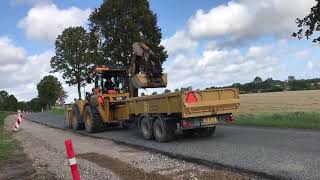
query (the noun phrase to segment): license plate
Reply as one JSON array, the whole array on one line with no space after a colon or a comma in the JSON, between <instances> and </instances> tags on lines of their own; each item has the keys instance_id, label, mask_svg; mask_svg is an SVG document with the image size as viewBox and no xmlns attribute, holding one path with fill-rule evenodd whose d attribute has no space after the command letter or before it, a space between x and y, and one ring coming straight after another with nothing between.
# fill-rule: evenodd
<instances>
[{"instance_id":1,"label":"license plate","mask_svg":"<svg viewBox=\"0 0 320 180\"><path fill-rule=\"evenodd\" d=\"M204 118L203 120L203 124L206 125L214 124L218 123L218 121L216 117L210 117L208 118Z\"/></svg>"}]
</instances>

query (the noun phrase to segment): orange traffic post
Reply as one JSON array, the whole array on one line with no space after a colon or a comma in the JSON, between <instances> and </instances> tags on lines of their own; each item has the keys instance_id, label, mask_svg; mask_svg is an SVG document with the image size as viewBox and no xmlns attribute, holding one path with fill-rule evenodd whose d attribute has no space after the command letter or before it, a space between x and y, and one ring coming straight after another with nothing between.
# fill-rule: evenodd
<instances>
[{"instance_id":1,"label":"orange traffic post","mask_svg":"<svg viewBox=\"0 0 320 180\"><path fill-rule=\"evenodd\" d=\"M72 140L70 139L65 141L65 145L68 158L70 167L71 168L71 172L73 177L73 180L80 180L80 175L77 164L75 156L75 152L73 146Z\"/></svg>"}]
</instances>

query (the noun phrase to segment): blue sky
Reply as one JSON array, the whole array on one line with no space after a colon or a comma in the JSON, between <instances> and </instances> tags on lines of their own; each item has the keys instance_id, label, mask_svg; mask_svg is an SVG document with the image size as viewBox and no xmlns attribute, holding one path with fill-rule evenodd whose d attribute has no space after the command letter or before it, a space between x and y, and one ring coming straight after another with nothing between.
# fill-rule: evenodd
<instances>
[{"instance_id":1,"label":"blue sky","mask_svg":"<svg viewBox=\"0 0 320 180\"><path fill-rule=\"evenodd\" d=\"M315 4L315 0L284 0L280 1L272 0L251 1L247 0L213 0L190 1L149 0L152 10L158 15L158 24L162 30L163 36L162 44L166 47L169 57L164 65L165 70L169 75L169 83L168 88L173 90L182 86L192 86L196 88L204 88L210 86L223 86L238 82L244 83L250 81L257 75L265 79L269 77L284 80L291 74L299 78L308 78L319 77L318 69L320 68L318 46L306 40L297 41L290 36L296 29L294 18L305 16L311 7ZM4 89L15 95L21 100L29 100L37 95L36 85L43 76L47 75L50 70L49 62L54 53L53 43L56 36L61 33L64 28L77 25L87 26L87 18L92 10L100 6L102 0L8 0L0 1L1 22L0 35L0 89ZM76 88L63 85L69 94L69 100L76 96ZM62 82L64 81L59 74L55 74ZM296 4L292 8L290 4Z\"/></svg>"},{"instance_id":2,"label":"blue sky","mask_svg":"<svg viewBox=\"0 0 320 180\"><path fill-rule=\"evenodd\" d=\"M30 8L32 8L34 4L33 2L41 2L39 1L25 0L19 1L9 0L5 0L0 2L0 11L2 15L0 17L0 22L3 24L0 30L0 35L3 36L3 35L8 36L15 40L16 43L26 48L29 54L41 53L54 45L50 42L41 42L33 41L27 38L24 33L24 30L17 27L17 22L27 15L26 14ZM165 0L161 1L157 0L151 0L150 3L152 10L157 14L158 18L158 25L162 28L163 38L168 37L174 34L177 29L183 28L185 26L185 22L189 19L191 15L195 13L199 8L207 10L214 6L218 5L219 3L223 3L223 1L212 1L206 0L195 3L194 1L188 1L183 4L183 8L180 1L173 1ZM101 4L102 0L66 0L68 1L60 0L54 0L50 2L52 2L62 9L74 6L82 9L86 9L88 8L93 9L99 7Z\"/></svg>"}]
</instances>

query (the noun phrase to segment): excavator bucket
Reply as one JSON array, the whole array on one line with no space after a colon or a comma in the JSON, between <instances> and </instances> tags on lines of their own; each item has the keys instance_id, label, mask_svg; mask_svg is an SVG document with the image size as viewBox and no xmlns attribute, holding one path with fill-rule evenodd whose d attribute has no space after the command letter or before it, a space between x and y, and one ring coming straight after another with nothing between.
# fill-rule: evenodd
<instances>
[{"instance_id":1,"label":"excavator bucket","mask_svg":"<svg viewBox=\"0 0 320 180\"><path fill-rule=\"evenodd\" d=\"M162 78L155 78L151 79L146 76L146 74L136 74L135 76L131 77L131 81L134 87L138 89L141 88L157 88L166 87L167 85L167 75L166 73L162 73L164 74L160 77Z\"/></svg>"}]
</instances>

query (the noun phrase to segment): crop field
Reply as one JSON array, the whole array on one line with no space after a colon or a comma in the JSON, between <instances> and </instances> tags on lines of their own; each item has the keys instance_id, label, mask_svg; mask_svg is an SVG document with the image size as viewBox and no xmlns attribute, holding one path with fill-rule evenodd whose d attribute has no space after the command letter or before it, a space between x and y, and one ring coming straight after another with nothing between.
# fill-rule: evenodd
<instances>
[{"instance_id":1,"label":"crop field","mask_svg":"<svg viewBox=\"0 0 320 180\"><path fill-rule=\"evenodd\" d=\"M244 94L240 95L241 104L239 113L245 113L268 112L320 112L320 90L309 90L307 91L292 91L282 92L264 93L248 94Z\"/></svg>"},{"instance_id":2,"label":"crop field","mask_svg":"<svg viewBox=\"0 0 320 180\"><path fill-rule=\"evenodd\" d=\"M316 129L320 129L320 90L311 90L309 91L297 91L279 92L269 93L247 94L240 95L241 102L240 109L239 113L237 113L237 120L234 124L241 125L264 126L276 127L291 128Z\"/></svg>"}]
</instances>

